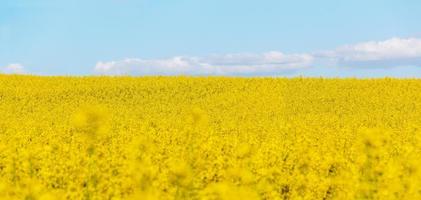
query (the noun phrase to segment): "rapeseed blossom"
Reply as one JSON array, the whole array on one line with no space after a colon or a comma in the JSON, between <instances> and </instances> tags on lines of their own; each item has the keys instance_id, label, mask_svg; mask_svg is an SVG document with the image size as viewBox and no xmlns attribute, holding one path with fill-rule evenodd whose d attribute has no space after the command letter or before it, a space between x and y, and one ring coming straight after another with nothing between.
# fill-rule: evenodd
<instances>
[{"instance_id":1,"label":"rapeseed blossom","mask_svg":"<svg viewBox=\"0 0 421 200\"><path fill-rule=\"evenodd\" d=\"M421 81L414 79L388 79L250 78L134 77L48 77L0 75L0 199L226 199L421 199Z\"/></svg>"}]
</instances>

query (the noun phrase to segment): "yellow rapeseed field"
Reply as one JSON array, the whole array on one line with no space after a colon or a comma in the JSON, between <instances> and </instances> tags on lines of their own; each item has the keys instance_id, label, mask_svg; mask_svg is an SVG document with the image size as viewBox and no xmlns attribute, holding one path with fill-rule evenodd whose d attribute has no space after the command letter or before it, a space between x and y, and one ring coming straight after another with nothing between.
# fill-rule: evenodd
<instances>
[{"instance_id":1,"label":"yellow rapeseed field","mask_svg":"<svg viewBox=\"0 0 421 200\"><path fill-rule=\"evenodd\" d=\"M48 77L0 75L0 199L216 199L405 199L412 200L421 199L421 80L411 79L381 79L265 78L233 78L217 77L207 78L177 77Z\"/></svg>"}]
</instances>

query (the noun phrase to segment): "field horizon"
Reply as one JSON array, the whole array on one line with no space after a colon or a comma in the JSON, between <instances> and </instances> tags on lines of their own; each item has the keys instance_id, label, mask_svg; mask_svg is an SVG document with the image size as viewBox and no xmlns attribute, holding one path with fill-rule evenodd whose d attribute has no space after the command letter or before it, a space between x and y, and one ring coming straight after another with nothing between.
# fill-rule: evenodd
<instances>
[{"instance_id":1,"label":"field horizon","mask_svg":"<svg viewBox=\"0 0 421 200\"><path fill-rule=\"evenodd\" d=\"M21 77L44 78L66 78L70 79L79 78L83 79L90 78L108 78L112 79L125 78L191 78L195 79L208 78L221 78L244 79L328 79L341 79L348 80L346 79L357 80L377 80L382 79L405 80L421 80L421 78L416 76L412 77L395 77L391 76L375 77L346 76L304 76L306 75L288 76L276 75L272 76L268 75L264 75L260 76L252 75L246 76L248 75L129 75L131 74L123 75L102 75L98 74L86 75L50 75L28 74L4 74L0 73L0 77Z\"/></svg>"},{"instance_id":2,"label":"field horizon","mask_svg":"<svg viewBox=\"0 0 421 200\"><path fill-rule=\"evenodd\" d=\"M421 0L400 1L360 0L338 2L334 0L307 1L184 0L180 1L126 0L5 0L0 2L0 200L287 200L421 200L421 25Z\"/></svg>"}]
</instances>

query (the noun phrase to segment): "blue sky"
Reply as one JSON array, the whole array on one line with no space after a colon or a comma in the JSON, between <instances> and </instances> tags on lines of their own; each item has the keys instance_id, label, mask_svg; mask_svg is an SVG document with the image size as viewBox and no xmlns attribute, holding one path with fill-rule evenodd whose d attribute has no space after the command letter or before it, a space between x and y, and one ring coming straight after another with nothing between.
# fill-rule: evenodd
<instances>
[{"instance_id":1,"label":"blue sky","mask_svg":"<svg viewBox=\"0 0 421 200\"><path fill-rule=\"evenodd\" d=\"M226 75L339 76L379 77L384 76L410 77L414 76L421 77L421 0L362 0L346 1L325 0L311 1L253 0L70 0L3 0L0 4L0 71L7 73L27 73L45 75L89 75L93 74L170 75L184 74L195 75Z\"/></svg>"}]
</instances>

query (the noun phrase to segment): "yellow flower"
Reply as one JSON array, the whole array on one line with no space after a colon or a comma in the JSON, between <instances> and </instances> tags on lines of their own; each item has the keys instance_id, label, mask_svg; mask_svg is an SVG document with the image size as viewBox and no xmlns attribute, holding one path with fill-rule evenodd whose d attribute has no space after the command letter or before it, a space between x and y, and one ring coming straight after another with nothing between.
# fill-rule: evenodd
<instances>
[{"instance_id":1,"label":"yellow flower","mask_svg":"<svg viewBox=\"0 0 421 200\"><path fill-rule=\"evenodd\" d=\"M421 81L414 79L372 79L274 78L182 77L71 77L0 76L0 199L211 199L421 199L421 127L420 122L421 92Z\"/></svg>"}]
</instances>

